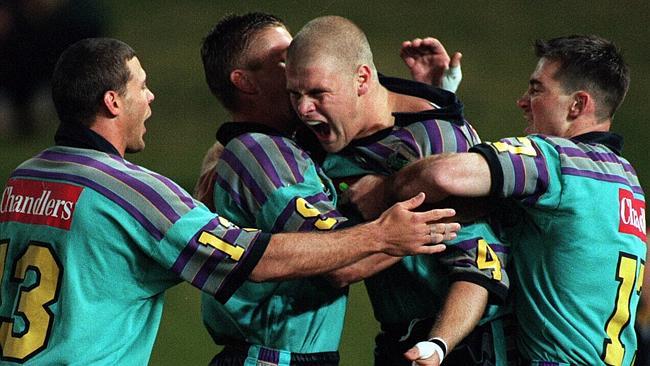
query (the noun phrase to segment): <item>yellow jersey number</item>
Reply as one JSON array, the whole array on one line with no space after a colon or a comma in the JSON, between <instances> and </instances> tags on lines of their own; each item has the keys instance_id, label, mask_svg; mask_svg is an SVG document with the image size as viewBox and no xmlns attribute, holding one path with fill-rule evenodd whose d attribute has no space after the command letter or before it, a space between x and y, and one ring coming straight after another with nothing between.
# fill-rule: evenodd
<instances>
[{"instance_id":1,"label":"yellow jersey number","mask_svg":"<svg viewBox=\"0 0 650 366\"><path fill-rule=\"evenodd\" d=\"M477 258L477 267L482 270L485 269L492 269L492 279L499 281L502 279L502 266L499 259L497 255L494 251L484 239L478 239Z\"/></svg>"},{"instance_id":2,"label":"yellow jersey number","mask_svg":"<svg viewBox=\"0 0 650 366\"><path fill-rule=\"evenodd\" d=\"M61 265L51 247L44 243L30 242L25 251L17 259L9 271L13 271L8 279L4 278L9 241L2 241L0 247L0 283L6 280L19 283L19 299L13 312L13 317L0 319L0 345L2 349L2 358L23 363L46 348L50 333L54 320L53 314L48 307L57 302L62 274ZM22 319L23 329L15 329L14 322L18 318Z\"/></svg>"},{"instance_id":3,"label":"yellow jersey number","mask_svg":"<svg viewBox=\"0 0 650 366\"><path fill-rule=\"evenodd\" d=\"M319 230L330 230L338 221L334 218L329 217L324 217L320 212L303 198L296 198L296 210L304 219L319 218L314 221L314 226Z\"/></svg>"},{"instance_id":4,"label":"yellow jersey number","mask_svg":"<svg viewBox=\"0 0 650 366\"><path fill-rule=\"evenodd\" d=\"M633 295L639 296L641 290L644 274L644 262L635 256L624 253L620 253L617 269L616 279L619 283L619 286L614 309L610 317L605 326L605 330L608 337L604 341L604 346L602 358L606 365L610 365L615 366L622 365L625 353L625 347L620 338L621 333L626 327L631 326L631 307Z\"/></svg>"}]
</instances>

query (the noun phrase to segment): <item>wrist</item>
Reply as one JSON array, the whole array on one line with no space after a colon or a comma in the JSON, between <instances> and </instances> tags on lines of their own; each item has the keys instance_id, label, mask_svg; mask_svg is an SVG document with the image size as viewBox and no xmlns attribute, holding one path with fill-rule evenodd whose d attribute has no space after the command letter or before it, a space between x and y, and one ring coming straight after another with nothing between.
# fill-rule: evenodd
<instances>
[{"instance_id":1,"label":"wrist","mask_svg":"<svg viewBox=\"0 0 650 366\"><path fill-rule=\"evenodd\" d=\"M415 347L418 348L420 354L419 359L423 359L430 358L434 354L438 355L439 363L443 363L442 362L446 355L448 350L447 343L443 339L438 337L434 337L429 339L428 341L418 342Z\"/></svg>"}]
</instances>

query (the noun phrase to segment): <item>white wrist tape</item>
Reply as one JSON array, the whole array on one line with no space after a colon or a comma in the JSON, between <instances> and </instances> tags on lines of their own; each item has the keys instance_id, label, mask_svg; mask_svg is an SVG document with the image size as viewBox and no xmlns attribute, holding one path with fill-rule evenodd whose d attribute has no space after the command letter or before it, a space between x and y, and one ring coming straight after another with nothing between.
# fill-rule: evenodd
<instances>
[{"instance_id":1,"label":"white wrist tape","mask_svg":"<svg viewBox=\"0 0 650 366\"><path fill-rule=\"evenodd\" d=\"M433 342L429 341L418 342L415 346L419 351L419 359L425 359L429 358L434 355L434 351L438 356L439 360L441 363L445 355L443 349L437 344Z\"/></svg>"},{"instance_id":2,"label":"white wrist tape","mask_svg":"<svg viewBox=\"0 0 650 366\"><path fill-rule=\"evenodd\" d=\"M462 73L460 65L455 67L451 67L445 71L442 80L441 84L441 88L455 93L460 85L462 78Z\"/></svg>"}]
</instances>

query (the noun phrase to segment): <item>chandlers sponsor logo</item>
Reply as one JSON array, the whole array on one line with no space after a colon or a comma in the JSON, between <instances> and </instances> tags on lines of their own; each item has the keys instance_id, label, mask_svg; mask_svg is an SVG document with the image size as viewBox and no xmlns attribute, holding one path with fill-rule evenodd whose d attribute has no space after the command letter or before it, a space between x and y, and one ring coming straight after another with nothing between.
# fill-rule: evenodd
<instances>
[{"instance_id":1,"label":"chandlers sponsor logo","mask_svg":"<svg viewBox=\"0 0 650 366\"><path fill-rule=\"evenodd\" d=\"M624 189L619 189L619 212L620 216L619 231L625 233L635 235L645 242L646 240L646 229L645 206L645 201L634 198L634 197L632 192Z\"/></svg>"},{"instance_id":2,"label":"chandlers sponsor logo","mask_svg":"<svg viewBox=\"0 0 650 366\"><path fill-rule=\"evenodd\" d=\"M20 179L11 179L4 189L0 202L0 222L13 221L25 223L46 225L69 230L77 201L83 188L78 186L62 183Z\"/></svg>"}]
</instances>

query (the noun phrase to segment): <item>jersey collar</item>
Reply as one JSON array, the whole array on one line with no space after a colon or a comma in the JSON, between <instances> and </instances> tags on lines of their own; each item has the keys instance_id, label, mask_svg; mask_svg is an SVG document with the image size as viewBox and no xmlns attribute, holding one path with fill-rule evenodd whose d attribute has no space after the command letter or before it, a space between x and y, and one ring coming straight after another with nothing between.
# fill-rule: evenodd
<instances>
[{"instance_id":1,"label":"jersey collar","mask_svg":"<svg viewBox=\"0 0 650 366\"><path fill-rule=\"evenodd\" d=\"M254 122L226 122L221 125L216 134L217 140L224 146L233 139L240 135L247 133L260 133L273 136L289 137L279 131L266 125Z\"/></svg>"},{"instance_id":2,"label":"jersey collar","mask_svg":"<svg viewBox=\"0 0 650 366\"><path fill-rule=\"evenodd\" d=\"M85 126L80 124L68 123L62 122L59 126L55 134L54 140L56 145L95 150L114 155L121 155L114 146L100 135Z\"/></svg>"},{"instance_id":3,"label":"jersey collar","mask_svg":"<svg viewBox=\"0 0 650 366\"><path fill-rule=\"evenodd\" d=\"M571 139L582 143L599 144L605 145L617 155L621 156L623 144L623 138L622 136L612 132L589 132L584 134L573 137Z\"/></svg>"}]
</instances>

